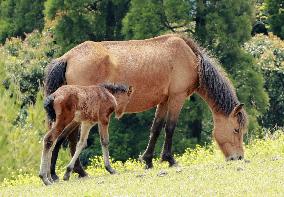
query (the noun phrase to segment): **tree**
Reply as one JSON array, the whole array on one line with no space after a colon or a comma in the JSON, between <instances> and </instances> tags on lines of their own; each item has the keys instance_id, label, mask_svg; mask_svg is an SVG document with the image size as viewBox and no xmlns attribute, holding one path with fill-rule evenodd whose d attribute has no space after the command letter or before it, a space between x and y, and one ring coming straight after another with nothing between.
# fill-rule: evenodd
<instances>
[{"instance_id":1,"label":"tree","mask_svg":"<svg viewBox=\"0 0 284 197\"><path fill-rule=\"evenodd\" d=\"M129 12L127 14L123 20L123 25L122 32L125 36L126 39L141 39L153 37L158 35L169 30L173 32L184 32L191 31L190 27L192 25L191 21L193 12L191 11L194 7L193 2L194 0L187 1L183 0L157 0L159 1L151 0L142 1L136 0L132 0Z\"/></svg>"},{"instance_id":2,"label":"tree","mask_svg":"<svg viewBox=\"0 0 284 197\"><path fill-rule=\"evenodd\" d=\"M84 41L89 40L99 41L104 40L122 39L120 32L121 26L121 21L125 14L127 10L128 6L128 0L108 0L104 1L96 0L87 0L79 1L63 0L59 1L55 0L47 0L45 4L45 16L50 20L55 20L54 35L54 39L63 49L62 53L68 50L78 44Z\"/></svg>"},{"instance_id":3,"label":"tree","mask_svg":"<svg viewBox=\"0 0 284 197\"><path fill-rule=\"evenodd\" d=\"M268 20L270 27L270 28L274 34L278 36L282 39L284 39L284 4L283 0L265 0L266 6L266 10L268 13Z\"/></svg>"},{"instance_id":4,"label":"tree","mask_svg":"<svg viewBox=\"0 0 284 197\"><path fill-rule=\"evenodd\" d=\"M267 37L260 35L255 36L255 37L245 44L245 50L255 57L256 61L255 67L261 71L264 75L265 79L265 87L268 93L270 98L269 102L270 106L268 111L264 115L261 120L262 126L266 128L272 128L276 126L284 127L284 98L283 89L278 87L284 87L284 41L274 35L270 35Z\"/></svg>"},{"instance_id":5,"label":"tree","mask_svg":"<svg viewBox=\"0 0 284 197\"><path fill-rule=\"evenodd\" d=\"M44 4L44 0L18 0L20 1L12 0L8 0L4 1L0 1L0 43L2 43L8 38L12 36L17 36L24 37L26 33L30 33L35 29L42 30L44 25L44 17L43 12Z\"/></svg>"}]
</instances>

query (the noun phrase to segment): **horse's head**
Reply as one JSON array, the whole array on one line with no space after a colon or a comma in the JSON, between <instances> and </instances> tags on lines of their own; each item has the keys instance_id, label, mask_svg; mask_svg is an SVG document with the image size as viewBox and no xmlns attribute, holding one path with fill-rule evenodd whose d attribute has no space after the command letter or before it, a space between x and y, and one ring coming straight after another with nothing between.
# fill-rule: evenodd
<instances>
[{"instance_id":1,"label":"horse's head","mask_svg":"<svg viewBox=\"0 0 284 197\"><path fill-rule=\"evenodd\" d=\"M133 92L133 87L131 86L129 86L127 90L128 91L122 92L120 92L115 95L116 100L117 104L115 111L115 114L116 118L120 118L123 114L127 105L129 102Z\"/></svg>"},{"instance_id":2,"label":"horse's head","mask_svg":"<svg viewBox=\"0 0 284 197\"><path fill-rule=\"evenodd\" d=\"M243 104L239 104L239 105L235 107L231 113L227 116L224 115L220 113L221 114L214 114L214 130L213 134L215 139L225 156L227 161L230 160L234 160L243 159L244 157L243 140L243 136L246 131L247 122L246 115L246 114L243 108Z\"/></svg>"}]
</instances>

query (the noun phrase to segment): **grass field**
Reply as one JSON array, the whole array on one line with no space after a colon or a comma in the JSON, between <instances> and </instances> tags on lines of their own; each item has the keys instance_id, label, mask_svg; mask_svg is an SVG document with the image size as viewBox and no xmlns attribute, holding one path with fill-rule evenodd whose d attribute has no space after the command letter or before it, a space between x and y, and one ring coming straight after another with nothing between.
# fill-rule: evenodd
<instances>
[{"instance_id":1,"label":"grass field","mask_svg":"<svg viewBox=\"0 0 284 197\"><path fill-rule=\"evenodd\" d=\"M0 187L0 196L284 196L284 134L276 134L263 140L257 140L252 142L246 146L246 157L249 161L225 162L223 157L219 151L214 145L204 148L198 147L194 150L188 150L182 155L177 157L180 167L168 168L166 163L161 164L155 160L155 169L149 170L143 170L142 164L134 160L130 160L123 164L120 162L114 162L113 165L119 173L115 175L108 175L102 167L101 158L95 158L87 170L91 177L84 179L77 179L74 175L69 182L61 181L49 187L43 186L36 174L32 175L20 175L8 180L4 180Z\"/></svg>"}]
</instances>

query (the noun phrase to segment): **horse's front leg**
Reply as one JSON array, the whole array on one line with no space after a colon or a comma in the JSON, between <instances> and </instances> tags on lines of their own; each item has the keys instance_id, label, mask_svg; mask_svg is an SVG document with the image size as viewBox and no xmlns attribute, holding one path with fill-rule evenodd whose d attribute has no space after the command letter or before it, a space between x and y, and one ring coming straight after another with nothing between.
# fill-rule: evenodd
<instances>
[{"instance_id":1,"label":"horse's front leg","mask_svg":"<svg viewBox=\"0 0 284 197\"><path fill-rule=\"evenodd\" d=\"M75 163L84 147L87 145L87 140L91 127L92 129L93 123L87 122L85 121L81 123L81 130L79 142L77 144L75 153L72 158L70 162L67 167L65 174L63 178L65 180L69 180L72 171L73 171Z\"/></svg>"},{"instance_id":2,"label":"horse's front leg","mask_svg":"<svg viewBox=\"0 0 284 197\"><path fill-rule=\"evenodd\" d=\"M159 104L157 107L154 120L150 131L150 136L148 144L146 149L141 158L146 164L145 168L148 169L153 167L152 158L153 160L154 154L155 145L156 143L158 138L163 127L165 122L165 118L167 113L167 102L166 102Z\"/></svg>"},{"instance_id":3,"label":"horse's front leg","mask_svg":"<svg viewBox=\"0 0 284 197\"><path fill-rule=\"evenodd\" d=\"M105 168L110 174L114 174L117 172L111 167L110 163L109 158L109 152L108 148L109 144L108 124L109 121L105 121L101 122L100 120L99 125L100 140L103 154Z\"/></svg>"},{"instance_id":4,"label":"horse's front leg","mask_svg":"<svg viewBox=\"0 0 284 197\"><path fill-rule=\"evenodd\" d=\"M161 160L164 161L168 161L170 167L176 165L176 162L172 154L172 139L177 122L179 115L185 99L186 99L186 94L180 94L172 97L171 96L168 102L168 111L166 124L165 129L165 139L161 156Z\"/></svg>"}]
</instances>

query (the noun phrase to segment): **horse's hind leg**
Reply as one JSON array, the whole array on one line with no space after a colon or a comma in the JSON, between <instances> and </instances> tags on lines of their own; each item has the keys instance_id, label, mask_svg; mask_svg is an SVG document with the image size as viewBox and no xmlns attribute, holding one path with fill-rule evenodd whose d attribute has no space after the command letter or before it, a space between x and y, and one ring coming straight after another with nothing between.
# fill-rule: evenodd
<instances>
[{"instance_id":1,"label":"horse's hind leg","mask_svg":"<svg viewBox=\"0 0 284 197\"><path fill-rule=\"evenodd\" d=\"M57 175L55 170L57 158L58 158L58 153L60 148L62 144L68 136L69 143L69 147L71 143L75 144L73 149L75 149L76 149L77 139L78 134L79 123L73 122L65 128L58 138L55 145L54 149L52 151L51 161L51 165L50 170L52 179L55 181L56 181L60 178ZM72 152L70 146L70 151L72 155L72 157L75 151L75 150ZM75 134L76 138L74 138L70 139L70 136L74 136ZM75 165L76 167L76 164Z\"/></svg>"},{"instance_id":2,"label":"horse's hind leg","mask_svg":"<svg viewBox=\"0 0 284 197\"><path fill-rule=\"evenodd\" d=\"M150 131L150 138L146 149L141 158L145 161L146 165L145 167L146 169L151 168L153 167L152 158L153 160L155 145L157 140L163 127L165 122L165 118L167 114L167 100L166 102L159 104L157 107L154 120Z\"/></svg>"},{"instance_id":3,"label":"horse's hind leg","mask_svg":"<svg viewBox=\"0 0 284 197\"><path fill-rule=\"evenodd\" d=\"M104 160L104 164L106 169L110 174L114 174L116 173L114 169L111 167L109 159L109 152L108 148L109 144L108 124L108 122L99 122L99 127L100 139L103 155Z\"/></svg>"},{"instance_id":4,"label":"horse's hind leg","mask_svg":"<svg viewBox=\"0 0 284 197\"><path fill-rule=\"evenodd\" d=\"M161 160L163 161L167 161L169 162L169 166L172 166L176 164L176 162L172 154L172 139L177 122L179 115L185 99L186 98L186 94L178 94L180 95L176 95L169 98L168 107L168 111L165 129L165 139L161 156Z\"/></svg>"},{"instance_id":5,"label":"horse's hind leg","mask_svg":"<svg viewBox=\"0 0 284 197\"><path fill-rule=\"evenodd\" d=\"M69 180L70 176L71 173L74 167L75 163L79 156L83 148L86 146L87 140L89 133L90 130L93 125L92 123L86 122L82 122L81 125L81 129L79 142L77 144L75 153L72 158L69 164L68 165L63 179L65 180Z\"/></svg>"}]
</instances>

